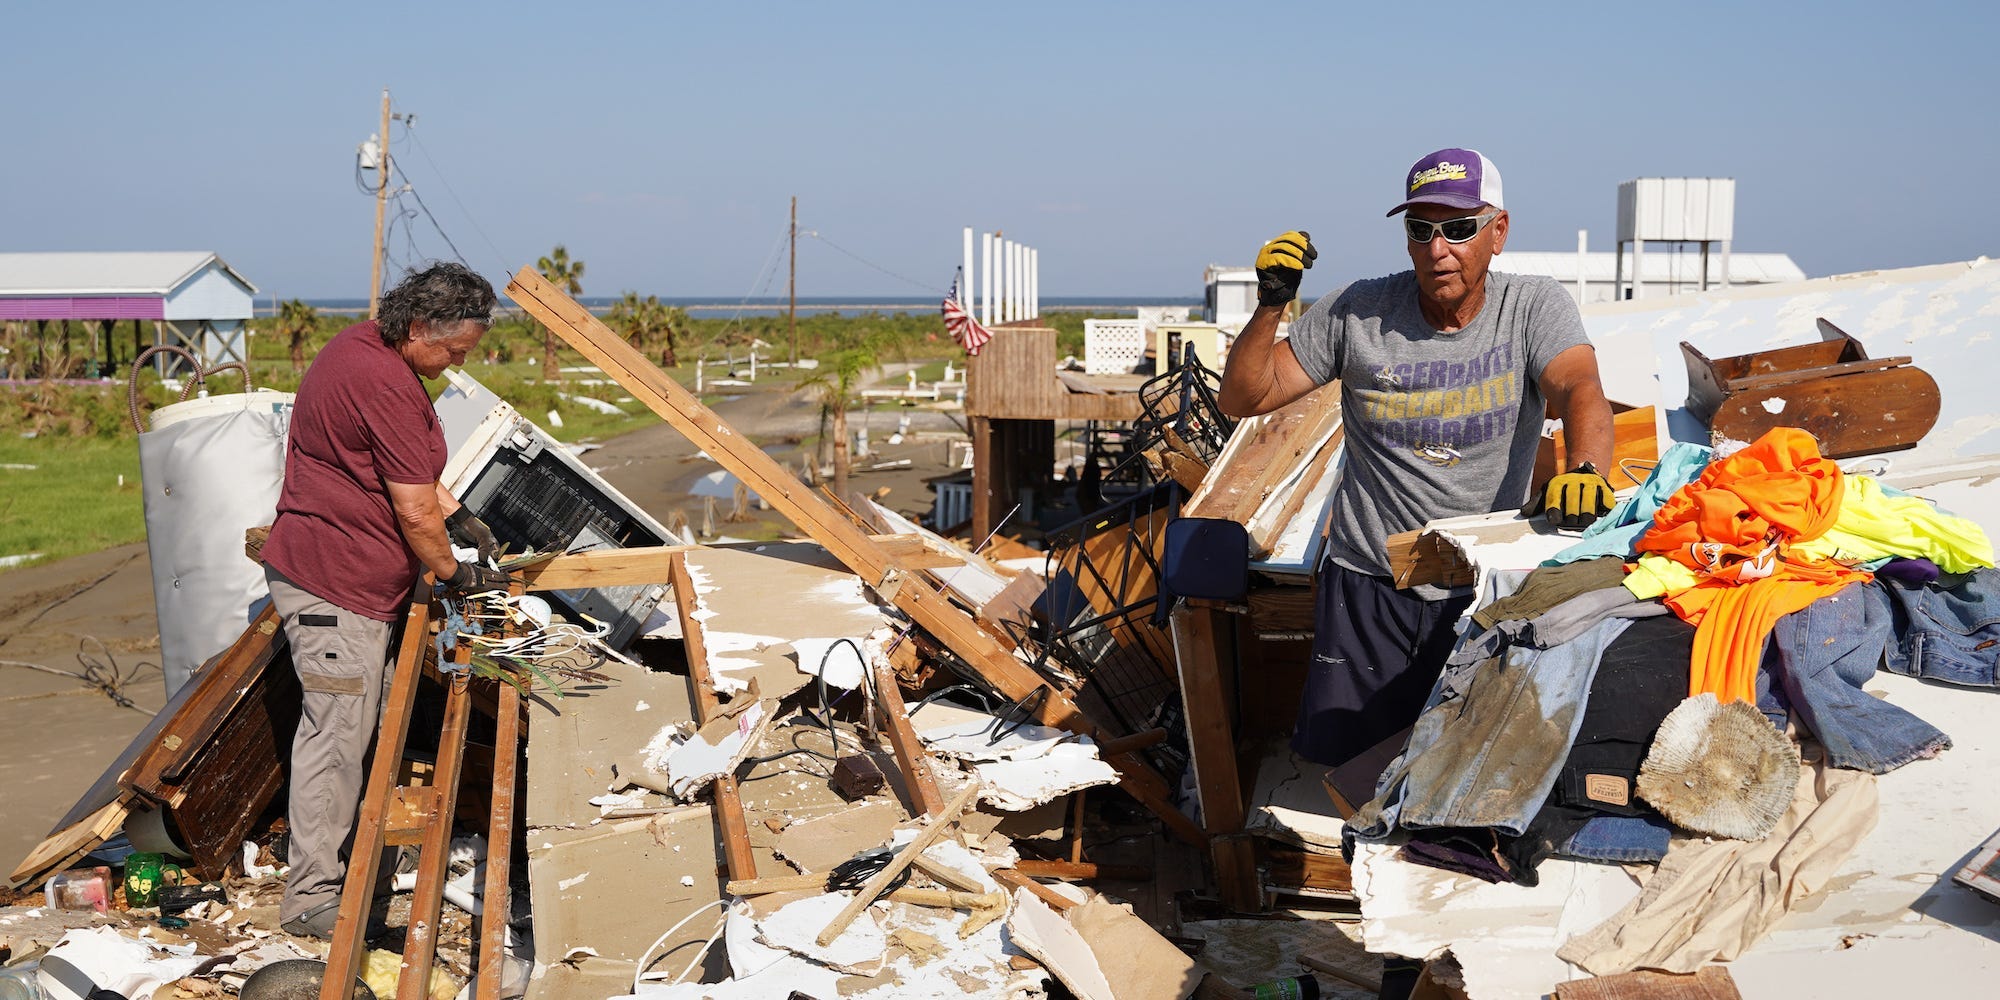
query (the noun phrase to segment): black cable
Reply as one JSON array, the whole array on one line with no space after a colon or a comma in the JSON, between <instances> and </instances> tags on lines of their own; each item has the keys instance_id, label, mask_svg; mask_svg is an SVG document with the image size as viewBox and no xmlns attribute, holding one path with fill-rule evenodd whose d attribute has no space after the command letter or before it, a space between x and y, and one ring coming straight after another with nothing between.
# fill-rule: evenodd
<instances>
[{"instance_id":1,"label":"black cable","mask_svg":"<svg viewBox=\"0 0 2000 1000\"><path fill-rule=\"evenodd\" d=\"M485 241L505 269L507 257L478 224L476 219L459 197L417 133L411 128L406 127L406 134L412 139L417 150L424 156L448 194L474 229Z\"/></svg>"},{"instance_id":2,"label":"black cable","mask_svg":"<svg viewBox=\"0 0 2000 1000\"><path fill-rule=\"evenodd\" d=\"M834 867L829 874L828 885L829 890L858 891L864 887L870 879L887 867L894 858L894 853L886 849L875 849L855 857ZM884 887L883 894L893 892L907 884L912 872L912 866L906 866Z\"/></svg>"},{"instance_id":3,"label":"black cable","mask_svg":"<svg viewBox=\"0 0 2000 1000\"><path fill-rule=\"evenodd\" d=\"M392 168L404 181L408 192L414 199L425 217L429 219L440 236L451 250L455 258L469 269L473 267L464 257L449 236L443 229L440 222L423 201L422 197L402 169L392 161Z\"/></svg>"}]
</instances>

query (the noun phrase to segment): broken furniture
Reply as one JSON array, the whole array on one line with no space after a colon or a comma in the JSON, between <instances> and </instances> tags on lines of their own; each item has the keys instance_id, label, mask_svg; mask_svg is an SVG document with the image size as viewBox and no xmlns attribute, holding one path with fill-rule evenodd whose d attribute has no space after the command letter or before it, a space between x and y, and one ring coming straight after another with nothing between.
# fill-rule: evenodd
<instances>
[{"instance_id":1,"label":"broken furniture","mask_svg":"<svg viewBox=\"0 0 2000 1000\"><path fill-rule=\"evenodd\" d=\"M1941 408L1937 382L1905 356L1869 359L1861 342L1820 318L1821 342L1711 359L1686 341L1681 342L1688 380L1687 410L1710 428L1714 437L1749 442L1778 426L1800 427L1816 437L1825 456L1839 458L1914 447L1935 424Z\"/></svg>"},{"instance_id":2,"label":"broken furniture","mask_svg":"<svg viewBox=\"0 0 2000 1000\"><path fill-rule=\"evenodd\" d=\"M52 872L68 867L125 828L147 849L177 848L191 856L193 869L204 879L220 877L256 821L283 785L286 759L299 711L300 692L276 613L267 608L225 649L196 672L40 845L11 873L13 886L31 889Z\"/></svg>"}]
</instances>

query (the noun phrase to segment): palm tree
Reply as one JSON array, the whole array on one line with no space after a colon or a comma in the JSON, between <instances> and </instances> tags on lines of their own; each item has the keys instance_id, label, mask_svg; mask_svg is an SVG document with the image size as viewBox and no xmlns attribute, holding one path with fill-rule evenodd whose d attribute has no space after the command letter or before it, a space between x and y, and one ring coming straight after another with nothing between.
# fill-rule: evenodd
<instances>
[{"instance_id":1,"label":"palm tree","mask_svg":"<svg viewBox=\"0 0 2000 1000\"><path fill-rule=\"evenodd\" d=\"M302 372L305 366L305 349L308 338L319 328L319 315L316 308L299 299L290 299L281 303L277 319L277 334L289 338L289 350L294 374Z\"/></svg>"},{"instance_id":2,"label":"palm tree","mask_svg":"<svg viewBox=\"0 0 2000 1000\"><path fill-rule=\"evenodd\" d=\"M850 463L850 449L847 432L847 409L854 401L868 374L879 367L876 345L865 339L860 343L831 353L823 357L812 375L800 381L796 388L817 396L821 404L823 417L830 417L832 426L833 489L836 496L844 499Z\"/></svg>"},{"instance_id":3,"label":"palm tree","mask_svg":"<svg viewBox=\"0 0 2000 1000\"><path fill-rule=\"evenodd\" d=\"M627 291L609 312L607 319L613 327L622 330L628 342L643 353L650 354L657 343L662 367L676 367L675 335L677 329L684 329L687 319L686 310L661 303L656 296L639 297L636 292Z\"/></svg>"},{"instance_id":4,"label":"palm tree","mask_svg":"<svg viewBox=\"0 0 2000 1000\"><path fill-rule=\"evenodd\" d=\"M581 278L586 267L581 260L571 261L564 245L558 244L553 249L551 254L540 258L537 263L537 269L544 278L574 296L582 292ZM544 327L544 344L543 381L548 382L560 381L560 371L557 363L555 337L552 331Z\"/></svg>"}]
</instances>

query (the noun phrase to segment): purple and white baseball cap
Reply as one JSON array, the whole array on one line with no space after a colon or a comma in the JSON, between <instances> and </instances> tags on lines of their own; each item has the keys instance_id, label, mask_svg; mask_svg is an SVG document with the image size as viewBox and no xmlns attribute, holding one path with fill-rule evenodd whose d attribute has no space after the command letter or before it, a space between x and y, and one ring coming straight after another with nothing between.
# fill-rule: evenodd
<instances>
[{"instance_id":1,"label":"purple and white baseball cap","mask_svg":"<svg viewBox=\"0 0 2000 1000\"><path fill-rule=\"evenodd\" d=\"M1416 161L1407 175L1406 200L1385 214L1392 216L1417 204L1437 204L1464 209L1473 209L1485 204L1497 209L1503 209L1501 175L1493 162L1476 150L1449 148L1433 152Z\"/></svg>"}]
</instances>

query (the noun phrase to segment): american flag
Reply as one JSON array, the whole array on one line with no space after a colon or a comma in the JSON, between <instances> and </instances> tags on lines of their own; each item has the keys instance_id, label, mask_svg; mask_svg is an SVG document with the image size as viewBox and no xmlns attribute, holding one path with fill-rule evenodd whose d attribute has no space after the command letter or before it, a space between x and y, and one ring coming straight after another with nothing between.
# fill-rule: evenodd
<instances>
[{"instance_id":1,"label":"american flag","mask_svg":"<svg viewBox=\"0 0 2000 1000\"><path fill-rule=\"evenodd\" d=\"M958 276L955 274L953 281L941 304L943 319L946 327L956 341L972 356L977 356L991 337L991 333L979 324L957 300Z\"/></svg>"}]
</instances>

